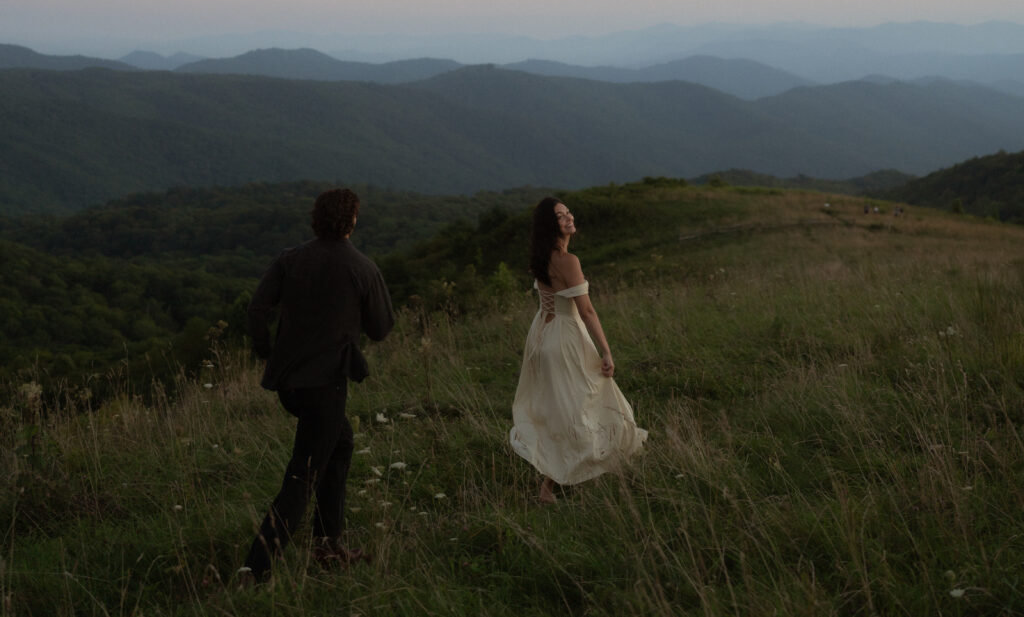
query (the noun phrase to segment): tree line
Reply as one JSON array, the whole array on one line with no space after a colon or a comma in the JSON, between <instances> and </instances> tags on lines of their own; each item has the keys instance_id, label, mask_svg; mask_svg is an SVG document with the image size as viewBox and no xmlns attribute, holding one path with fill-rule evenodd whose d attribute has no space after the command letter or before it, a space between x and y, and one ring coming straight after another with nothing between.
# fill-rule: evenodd
<instances>
[{"instance_id":1,"label":"tree line","mask_svg":"<svg viewBox=\"0 0 1024 617\"><path fill-rule=\"evenodd\" d=\"M101 395L95 377L117 367L139 382L168 379L182 370L196 370L209 356L211 327L219 339L239 344L244 336L245 307L259 277L279 250L312 238L308 215L315 195L333 185L319 181L276 184L251 184L236 188L174 189L165 192L133 195L69 215L30 215L0 220L0 382L10 387L25 383L91 382L93 394ZM385 274L397 280L395 300L430 297L431 281L450 274L427 260L416 266L413 256L450 242L475 242L459 235L479 217L493 222L538 200L543 190L527 188L468 196L434 196L355 185L364 205L353 244L386 264Z\"/></svg>"}]
</instances>

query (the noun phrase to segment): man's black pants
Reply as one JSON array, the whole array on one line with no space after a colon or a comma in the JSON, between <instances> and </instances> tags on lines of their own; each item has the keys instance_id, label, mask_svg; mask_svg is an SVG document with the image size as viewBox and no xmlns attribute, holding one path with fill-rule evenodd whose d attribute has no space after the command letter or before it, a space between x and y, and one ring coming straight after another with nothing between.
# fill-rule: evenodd
<instances>
[{"instance_id":1,"label":"man's black pants","mask_svg":"<svg viewBox=\"0 0 1024 617\"><path fill-rule=\"evenodd\" d=\"M261 525L245 563L260 581L268 575L273 557L282 551L300 523L311 496L316 493L316 501L313 520L313 537L336 539L344 530L344 510L346 495L346 482L354 445L351 425L345 413L347 382L338 385L281 391L279 397L286 410L298 419L292 456L286 470L282 486Z\"/></svg>"}]
</instances>

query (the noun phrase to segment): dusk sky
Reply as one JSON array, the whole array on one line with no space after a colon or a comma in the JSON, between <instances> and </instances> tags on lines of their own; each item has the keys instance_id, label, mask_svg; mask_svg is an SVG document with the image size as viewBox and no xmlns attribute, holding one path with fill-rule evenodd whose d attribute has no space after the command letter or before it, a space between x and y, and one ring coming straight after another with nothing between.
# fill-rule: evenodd
<instances>
[{"instance_id":1,"label":"dusk sky","mask_svg":"<svg viewBox=\"0 0 1024 617\"><path fill-rule=\"evenodd\" d=\"M891 21L931 21L973 24L994 20L1024 23L1024 3L1020 0L785 0L632 0L522 0L498 4L467 0L175 0L0 0L0 43L32 44L51 52L64 51L79 42L98 40L174 40L202 36L270 30L288 30L320 35L392 35L476 33L521 35L542 38L600 34L666 23L696 25L711 22L750 24L797 22L828 26L869 26Z\"/></svg>"}]
</instances>

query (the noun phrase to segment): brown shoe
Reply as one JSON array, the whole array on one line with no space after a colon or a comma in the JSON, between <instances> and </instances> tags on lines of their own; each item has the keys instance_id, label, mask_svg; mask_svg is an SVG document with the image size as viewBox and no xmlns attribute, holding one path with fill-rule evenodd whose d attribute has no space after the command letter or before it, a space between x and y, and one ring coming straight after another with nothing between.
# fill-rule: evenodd
<instances>
[{"instance_id":1,"label":"brown shoe","mask_svg":"<svg viewBox=\"0 0 1024 617\"><path fill-rule=\"evenodd\" d=\"M338 554L344 556L342 557L349 565L362 561L370 563L372 559L371 555L359 548L349 549L342 546L337 549Z\"/></svg>"},{"instance_id":2,"label":"brown shoe","mask_svg":"<svg viewBox=\"0 0 1024 617\"><path fill-rule=\"evenodd\" d=\"M328 545L321 544L313 547L312 555L315 561L324 569L345 569L361 560L370 563L371 557L361 549L349 549L343 546L339 545L333 547Z\"/></svg>"},{"instance_id":3,"label":"brown shoe","mask_svg":"<svg viewBox=\"0 0 1024 617\"><path fill-rule=\"evenodd\" d=\"M336 550L328 546L320 545L312 547L312 558L319 564L321 568L326 570L337 569L346 569L348 565L347 561L343 560Z\"/></svg>"}]
</instances>

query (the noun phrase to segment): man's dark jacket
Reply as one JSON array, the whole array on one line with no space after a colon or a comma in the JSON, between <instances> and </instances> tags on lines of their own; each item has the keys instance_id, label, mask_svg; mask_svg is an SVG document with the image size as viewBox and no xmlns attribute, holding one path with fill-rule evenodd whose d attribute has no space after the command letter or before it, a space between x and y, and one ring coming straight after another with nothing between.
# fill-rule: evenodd
<instances>
[{"instance_id":1,"label":"man's dark jacket","mask_svg":"<svg viewBox=\"0 0 1024 617\"><path fill-rule=\"evenodd\" d=\"M248 308L248 328L256 354L268 360L261 385L270 390L285 390L319 387L343 382L347 378L360 382L368 373L368 367L358 347L360 333L364 332L373 340L382 340L393 327L394 317L389 293L377 266L346 239L333 241L316 239L283 251L264 274ZM278 327L275 342L271 345L269 328L275 308L279 309Z\"/></svg>"}]
</instances>

